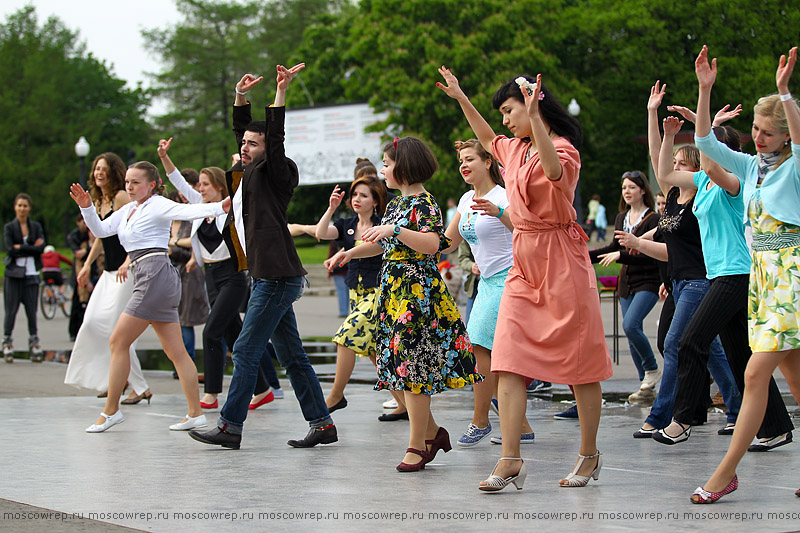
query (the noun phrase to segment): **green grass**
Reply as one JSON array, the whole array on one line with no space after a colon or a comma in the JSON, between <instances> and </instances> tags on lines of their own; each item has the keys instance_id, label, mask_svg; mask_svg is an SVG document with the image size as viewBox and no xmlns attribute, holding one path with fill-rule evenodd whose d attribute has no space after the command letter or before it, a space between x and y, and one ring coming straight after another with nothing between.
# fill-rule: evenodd
<instances>
[{"instance_id":1,"label":"green grass","mask_svg":"<svg viewBox=\"0 0 800 533\"><path fill-rule=\"evenodd\" d=\"M330 243L326 241L319 243L314 239L310 237L296 237L295 243L299 258L303 264L322 264L328 257Z\"/></svg>"}]
</instances>

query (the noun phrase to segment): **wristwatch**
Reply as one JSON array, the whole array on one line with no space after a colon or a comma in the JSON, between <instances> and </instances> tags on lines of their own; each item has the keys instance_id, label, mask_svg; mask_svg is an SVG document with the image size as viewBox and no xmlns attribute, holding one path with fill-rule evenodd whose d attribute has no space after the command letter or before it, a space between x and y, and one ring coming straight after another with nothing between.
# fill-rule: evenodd
<instances>
[{"instance_id":1,"label":"wristwatch","mask_svg":"<svg viewBox=\"0 0 800 533\"><path fill-rule=\"evenodd\" d=\"M402 227L400 224L396 224L394 227L393 232L395 236L399 236L400 233L402 229Z\"/></svg>"}]
</instances>

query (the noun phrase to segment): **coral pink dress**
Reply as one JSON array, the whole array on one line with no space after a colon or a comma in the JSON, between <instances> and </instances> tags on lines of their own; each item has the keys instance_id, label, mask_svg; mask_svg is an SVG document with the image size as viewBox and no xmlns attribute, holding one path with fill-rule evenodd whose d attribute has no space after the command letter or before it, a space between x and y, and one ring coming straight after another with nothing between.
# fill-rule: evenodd
<instances>
[{"instance_id":1,"label":"coral pink dress","mask_svg":"<svg viewBox=\"0 0 800 533\"><path fill-rule=\"evenodd\" d=\"M514 264L510 270L501 301L492 353L492 372L503 371L551 382L574 385L601 381L613 376L611 361L605 339L595 273L590 261L586 244L588 238L576 222L576 212L572 205L580 168L580 154L565 137L553 139L563 170L561 178L553 182L545 176L536 151L526 163L527 142L498 135L492 142L492 152L506 170L505 179L511 219L514 226L513 241Z\"/></svg>"}]
</instances>

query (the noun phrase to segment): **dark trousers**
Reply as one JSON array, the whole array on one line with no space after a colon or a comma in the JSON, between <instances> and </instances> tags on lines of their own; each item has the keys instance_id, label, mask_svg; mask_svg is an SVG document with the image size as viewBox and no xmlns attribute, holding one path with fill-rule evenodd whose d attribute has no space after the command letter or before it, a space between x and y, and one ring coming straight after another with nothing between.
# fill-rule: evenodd
<instances>
[{"instance_id":1,"label":"dark trousers","mask_svg":"<svg viewBox=\"0 0 800 533\"><path fill-rule=\"evenodd\" d=\"M662 306L662 310L659 318L657 336L657 347L663 359L664 353L664 345L667 334L669 330L676 307L672 292L669 292ZM705 381L707 385L706 393L699 395L696 399L692 419L692 425L703 425L707 420L707 416L708 408L711 404L710 393L710 376L706 368L706 374Z\"/></svg>"},{"instance_id":2,"label":"dark trousers","mask_svg":"<svg viewBox=\"0 0 800 533\"><path fill-rule=\"evenodd\" d=\"M247 295L248 284L246 274L237 270L231 259L215 263L205 264L205 278L210 310L203 332L204 364L205 379L204 384L204 392L210 394L222 393L222 387L227 347L232 347L239 335L242 325L239 309Z\"/></svg>"},{"instance_id":3,"label":"dark trousers","mask_svg":"<svg viewBox=\"0 0 800 533\"><path fill-rule=\"evenodd\" d=\"M747 298L749 283L749 275L722 276L711 281L711 287L686 328L679 342L678 387L673 415L675 420L683 424L692 424L696 399L707 392L706 368L708 363L709 348L714 337L719 336L733 375L740 392L744 395L744 375L748 360L752 354L749 347L747 315ZM793 426L775 381L771 377L766 412L757 436L761 438L770 438L792 430Z\"/></svg>"},{"instance_id":4,"label":"dark trousers","mask_svg":"<svg viewBox=\"0 0 800 533\"><path fill-rule=\"evenodd\" d=\"M79 292L76 288L73 293L71 304L70 316L68 326L68 331L70 338L75 338L82 324L84 317L87 303L81 302Z\"/></svg>"},{"instance_id":5,"label":"dark trousers","mask_svg":"<svg viewBox=\"0 0 800 533\"><path fill-rule=\"evenodd\" d=\"M29 336L37 336L37 305L39 286L39 280L38 276L27 276L24 278L10 278L6 277L4 281L4 304L5 308L4 329L4 336L10 338L13 333L16 317L20 304L24 305L28 323Z\"/></svg>"}]
</instances>

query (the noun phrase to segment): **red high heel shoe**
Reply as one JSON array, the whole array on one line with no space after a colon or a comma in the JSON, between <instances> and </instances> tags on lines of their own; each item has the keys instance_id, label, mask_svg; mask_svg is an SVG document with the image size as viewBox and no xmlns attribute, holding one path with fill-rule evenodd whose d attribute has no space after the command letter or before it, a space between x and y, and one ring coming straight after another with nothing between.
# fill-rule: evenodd
<instances>
[{"instance_id":1,"label":"red high heel shoe","mask_svg":"<svg viewBox=\"0 0 800 533\"><path fill-rule=\"evenodd\" d=\"M426 445L430 445L430 449L428 452L429 457L425 462L429 462L434 459L439 450L443 450L445 453L449 452L452 448L449 436L449 434L446 429L440 426L434 439L430 440L426 440Z\"/></svg>"}]
</instances>

